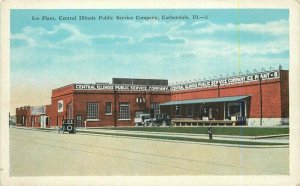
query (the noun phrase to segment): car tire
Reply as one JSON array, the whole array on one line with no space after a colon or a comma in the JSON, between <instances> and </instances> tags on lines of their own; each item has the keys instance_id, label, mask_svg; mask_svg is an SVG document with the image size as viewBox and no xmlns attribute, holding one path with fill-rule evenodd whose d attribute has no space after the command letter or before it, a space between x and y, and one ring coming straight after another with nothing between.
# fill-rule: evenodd
<instances>
[{"instance_id":1,"label":"car tire","mask_svg":"<svg viewBox=\"0 0 300 186\"><path fill-rule=\"evenodd\" d=\"M73 126L72 125L68 125L66 128L67 131L70 132L73 130Z\"/></svg>"}]
</instances>

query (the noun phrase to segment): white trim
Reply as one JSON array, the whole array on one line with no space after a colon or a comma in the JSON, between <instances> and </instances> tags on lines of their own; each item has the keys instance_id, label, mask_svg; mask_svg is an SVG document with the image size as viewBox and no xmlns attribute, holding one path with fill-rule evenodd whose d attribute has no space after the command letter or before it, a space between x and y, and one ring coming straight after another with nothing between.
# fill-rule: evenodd
<instances>
[{"instance_id":1,"label":"white trim","mask_svg":"<svg viewBox=\"0 0 300 186\"><path fill-rule=\"evenodd\" d=\"M114 115L111 113L107 113L104 115L109 116Z\"/></svg>"},{"instance_id":2,"label":"white trim","mask_svg":"<svg viewBox=\"0 0 300 186\"><path fill-rule=\"evenodd\" d=\"M100 119L88 119L85 121L100 121Z\"/></svg>"},{"instance_id":3,"label":"white trim","mask_svg":"<svg viewBox=\"0 0 300 186\"><path fill-rule=\"evenodd\" d=\"M245 119L247 120L247 125L249 126L258 127L272 127L286 125L288 126L289 120L289 118L262 118L262 125L260 126L260 118L249 118Z\"/></svg>"},{"instance_id":4,"label":"white trim","mask_svg":"<svg viewBox=\"0 0 300 186\"><path fill-rule=\"evenodd\" d=\"M132 119L119 119L117 120L124 121L130 121Z\"/></svg>"}]
</instances>

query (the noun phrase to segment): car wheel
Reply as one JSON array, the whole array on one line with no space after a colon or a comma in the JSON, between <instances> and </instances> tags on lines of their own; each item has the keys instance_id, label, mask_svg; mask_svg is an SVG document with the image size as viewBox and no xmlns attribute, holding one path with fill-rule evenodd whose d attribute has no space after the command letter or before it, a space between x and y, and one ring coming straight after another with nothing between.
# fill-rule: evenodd
<instances>
[{"instance_id":1,"label":"car wheel","mask_svg":"<svg viewBox=\"0 0 300 186\"><path fill-rule=\"evenodd\" d=\"M66 129L69 133L73 130L73 126L72 125L68 125L66 128Z\"/></svg>"}]
</instances>

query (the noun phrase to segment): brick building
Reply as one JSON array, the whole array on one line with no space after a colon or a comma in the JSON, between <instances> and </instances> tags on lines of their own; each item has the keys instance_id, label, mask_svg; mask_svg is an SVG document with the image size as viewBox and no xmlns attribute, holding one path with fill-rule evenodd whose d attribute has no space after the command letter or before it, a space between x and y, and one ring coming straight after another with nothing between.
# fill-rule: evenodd
<instances>
[{"instance_id":1,"label":"brick building","mask_svg":"<svg viewBox=\"0 0 300 186\"><path fill-rule=\"evenodd\" d=\"M169 86L167 80L113 78L112 84L105 84L101 83L91 84L72 84L52 90L51 105L47 107L45 113L39 115L49 116L48 121L50 127L59 126L62 124L62 119L72 118L78 127L121 126L134 126L134 117L142 113L149 113L153 116L159 113L166 113L170 115L172 119L179 118L186 118L192 120L243 120L245 125L254 126L274 126L288 123L289 113L289 94L288 71L279 69L271 71L229 77L210 80L178 84ZM17 123L29 123L25 126L40 126L31 124L34 117L27 109L17 111Z\"/></svg>"},{"instance_id":2,"label":"brick building","mask_svg":"<svg viewBox=\"0 0 300 186\"><path fill-rule=\"evenodd\" d=\"M109 126L132 126L134 118L138 114L147 112L153 115L157 114L159 111L159 104L170 101L170 93L167 80L128 79L121 79L113 78L113 84L72 84L56 89L52 91L52 106L49 114L52 127L53 126L61 125L62 119L71 118L75 119L75 122L78 127L88 126L86 127Z\"/></svg>"},{"instance_id":3,"label":"brick building","mask_svg":"<svg viewBox=\"0 0 300 186\"><path fill-rule=\"evenodd\" d=\"M51 106L52 105L44 105L42 106L27 106L21 107L16 109L16 124L20 126L29 127L41 127L43 128L48 127L50 126L49 119L49 113Z\"/></svg>"},{"instance_id":4,"label":"brick building","mask_svg":"<svg viewBox=\"0 0 300 186\"><path fill-rule=\"evenodd\" d=\"M172 118L190 118L197 119L220 120L228 120L237 119L244 120L246 125L253 126L274 126L288 123L289 113L289 94L288 71L284 70L276 70L274 71L257 73L253 74L243 75L215 80L206 81L205 83L192 83L171 87L171 101L166 103L161 104L161 110L170 114Z\"/></svg>"}]
</instances>

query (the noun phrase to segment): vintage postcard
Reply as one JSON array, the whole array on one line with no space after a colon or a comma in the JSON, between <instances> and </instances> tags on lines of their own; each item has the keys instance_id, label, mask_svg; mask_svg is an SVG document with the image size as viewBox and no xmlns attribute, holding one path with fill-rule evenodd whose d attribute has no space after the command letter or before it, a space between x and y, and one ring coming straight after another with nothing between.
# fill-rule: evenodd
<instances>
[{"instance_id":1,"label":"vintage postcard","mask_svg":"<svg viewBox=\"0 0 300 186\"><path fill-rule=\"evenodd\" d=\"M299 86L299 8L299 1L274 2L236 1L157 2L95 1L82 2L58 1L34 1L30 4L18 1L1 2L1 178L1 185L284 185L296 185L300 183L299 160Z\"/></svg>"}]
</instances>

